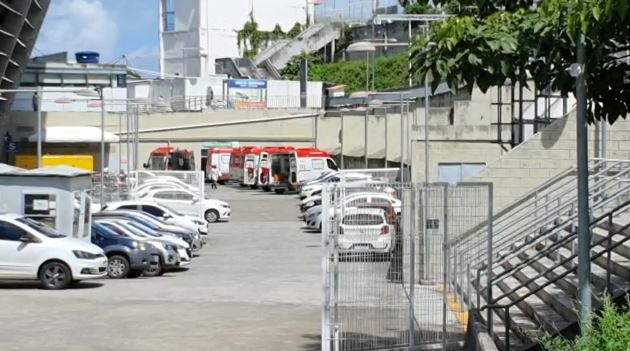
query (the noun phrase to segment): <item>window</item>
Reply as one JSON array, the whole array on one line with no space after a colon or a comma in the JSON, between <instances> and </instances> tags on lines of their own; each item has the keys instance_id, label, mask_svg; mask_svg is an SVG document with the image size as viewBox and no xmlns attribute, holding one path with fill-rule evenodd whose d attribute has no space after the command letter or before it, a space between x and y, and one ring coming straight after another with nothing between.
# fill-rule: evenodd
<instances>
[{"instance_id":1,"label":"window","mask_svg":"<svg viewBox=\"0 0 630 351\"><path fill-rule=\"evenodd\" d=\"M331 159L328 159L326 160L328 168L337 172L338 168L335 162Z\"/></svg>"},{"instance_id":2,"label":"window","mask_svg":"<svg viewBox=\"0 0 630 351\"><path fill-rule=\"evenodd\" d=\"M187 192L179 191L170 191L164 193L168 193L171 199L177 200L192 201L193 199L193 195Z\"/></svg>"},{"instance_id":3,"label":"window","mask_svg":"<svg viewBox=\"0 0 630 351\"><path fill-rule=\"evenodd\" d=\"M166 32L170 32L175 31L175 19L174 4L174 0L167 0L165 5L164 12L164 29Z\"/></svg>"},{"instance_id":4,"label":"window","mask_svg":"<svg viewBox=\"0 0 630 351\"><path fill-rule=\"evenodd\" d=\"M8 222L0 221L0 240L9 241L19 241L22 236L26 235L26 231Z\"/></svg>"},{"instance_id":5,"label":"window","mask_svg":"<svg viewBox=\"0 0 630 351\"><path fill-rule=\"evenodd\" d=\"M134 205L123 205L125 206L121 206L117 209L128 210L138 210L138 206Z\"/></svg>"},{"instance_id":6,"label":"window","mask_svg":"<svg viewBox=\"0 0 630 351\"><path fill-rule=\"evenodd\" d=\"M316 159L312 160L312 169L315 170L320 170L324 169L324 160L320 159Z\"/></svg>"},{"instance_id":7,"label":"window","mask_svg":"<svg viewBox=\"0 0 630 351\"><path fill-rule=\"evenodd\" d=\"M155 193L154 197L158 199L165 199L170 200L175 199L175 198L172 192L162 191L164 192L159 192Z\"/></svg>"},{"instance_id":8,"label":"window","mask_svg":"<svg viewBox=\"0 0 630 351\"><path fill-rule=\"evenodd\" d=\"M391 204L391 202L389 199L382 197L373 197L371 200L372 203L379 204Z\"/></svg>"},{"instance_id":9,"label":"window","mask_svg":"<svg viewBox=\"0 0 630 351\"><path fill-rule=\"evenodd\" d=\"M485 167L485 163L440 163L438 166L438 182L442 182L455 183L466 181L475 176Z\"/></svg>"},{"instance_id":10,"label":"window","mask_svg":"<svg viewBox=\"0 0 630 351\"><path fill-rule=\"evenodd\" d=\"M230 155L221 155L221 163L225 164L229 164L230 162Z\"/></svg>"},{"instance_id":11,"label":"window","mask_svg":"<svg viewBox=\"0 0 630 351\"><path fill-rule=\"evenodd\" d=\"M56 196L53 194L24 194L24 214L29 217L47 224L55 229L56 223Z\"/></svg>"},{"instance_id":12,"label":"window","mask_svg":"<svg viewBox=\"0 0 630 351\"><path fill-rule=\"evenodd\" d=\"M367 198L363 197L361 198L360 198L350 201L347 206L350 207L355 207L359 205L359 204L363 204L367 203Z\"/></svg>"},{"instance_id":13,"label":"window","mask_svg":"<svg viewBox=\"0 0 630 351\"><path fill-rule=\"evenodd\" d=\"M149 205L142 205L141 207L143 212L146 212L158 217L163 217L164 215L164 211L163 211L157 207Z\"/></svg>"},{"instance_id":14,"label":"window","mask_svg":"<svg viewBox=\"0 0 630 351\"><path fill-rule=\"evenodd\" d=\"M20 218L16 220L21 223L50 238L64 238L65 236L57 232L53 229L45 224L27 217L23 217L25 218Z\"/></svg>"},{"instance_id":15,"label":"window","mask_svg":"<svg viewBox=\"0 0 630 351\"><path fill-rule=\"evenodd\" d=\"M343 225L379 225L384 223L384 218L381 216L373 214L366 214L362 213L360 214L356 214L348 215L344 216L343 221Z\"/></svg>"}]
</instances>

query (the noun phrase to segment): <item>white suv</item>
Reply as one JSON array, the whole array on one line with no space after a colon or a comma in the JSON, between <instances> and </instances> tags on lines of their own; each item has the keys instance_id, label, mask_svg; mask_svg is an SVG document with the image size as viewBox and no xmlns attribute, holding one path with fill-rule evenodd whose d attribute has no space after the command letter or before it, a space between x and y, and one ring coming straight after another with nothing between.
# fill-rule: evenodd
<instances>
[{"instance_id":1,"label":"white suv","mask_svg":"<svg viewBox=\"0 0 630 351\"><path fill-rule=\"evenodd\" d=\"M5 214L0 216L0 279L39 280L44 289L63 289L68 287L72 282L81 280L99 278L106 275L108 261L102 249L89 242L66 236L41 223L20 215Z\"/></svg>"}]
</instances>

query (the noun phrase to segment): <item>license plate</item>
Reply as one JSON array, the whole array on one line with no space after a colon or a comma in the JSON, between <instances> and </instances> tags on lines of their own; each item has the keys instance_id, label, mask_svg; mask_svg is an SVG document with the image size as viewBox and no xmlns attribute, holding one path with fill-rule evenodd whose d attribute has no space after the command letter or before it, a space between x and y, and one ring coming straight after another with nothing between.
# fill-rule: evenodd
<instances>
[{"instance_id":1,"label":"license plate","mask_svg":"<svg viewBox=\"0 0 630 351\"><path fill-rule=\"evenodd\" d=\"M369 251L370 247L369 245L354 245L353 249L356 251Z\"/></svg>"}]
</instances>

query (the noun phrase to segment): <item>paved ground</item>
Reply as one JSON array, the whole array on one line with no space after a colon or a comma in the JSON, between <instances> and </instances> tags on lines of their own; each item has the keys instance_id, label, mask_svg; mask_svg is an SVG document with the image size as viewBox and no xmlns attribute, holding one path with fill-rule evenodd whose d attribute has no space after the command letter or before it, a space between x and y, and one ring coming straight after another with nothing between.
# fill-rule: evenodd
<instances>
[{"instance_id":1,"label":"paved ground","mask_svg":"<svg viewBox=\"0 0 630 351\"><path fill-rule=\"evenodd\" d=\"M299 213L295 197L223 187L212 195L230 202L234 213L233 221L214 225L210 243L195 260L188 271L168 274L158 278L113 281L105 280L80 284L76 289L52 292L37 289L36 283L0 283L0 350L45 350L49 351L104 350L319 350L320 310L320 235L303 233L296 218Z\"/></svg>"}]
</instances>

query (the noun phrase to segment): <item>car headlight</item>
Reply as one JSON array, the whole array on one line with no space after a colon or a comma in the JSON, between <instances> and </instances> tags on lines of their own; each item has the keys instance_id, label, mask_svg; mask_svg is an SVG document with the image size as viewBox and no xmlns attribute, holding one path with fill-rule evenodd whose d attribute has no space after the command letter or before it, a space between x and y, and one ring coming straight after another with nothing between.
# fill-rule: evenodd
<instances>
[{"instance_id":1,"label":"car headlight","mask_svg":"<svg viewBox=\"0 0 630 351\"><path fill-rule=\"evenodd\" d=\"M314 201L310 201L304 205L307 207L311 207L315 205Z\"/></svg>"},{"instance_id":2,"label":"car headlight","mask_svg":"<svg viewBox=\"0 0 630 351\"><path fill-rule=\"evenodd\" d=\"M99 254L95 254L88 252L76 250L74 250L73 253L77 259L95 259L99 257L101 255Z\"/></svg>"},{"instance_id":3,"label":"car headlight","mask_svg":"<svg viewBox=\"0 0 630 351\"><path fill-rule=\"evenodd\" d=\"M177 250L176 246L167 244L165 244L163 245L166 250L168 250L177 251Z\"/></svg>"},{"instance_id":4,"label":"car headlight","mask_svg":"<svg viewBox=\"0 0 630 351\"><path fill-rule=\"evenodd\" d=\"M197 225L201 226L205 226L206 222L199 220L195 219L194 221L193 219L193 223L195 223Z\"/></svg>"}]
</instances>

